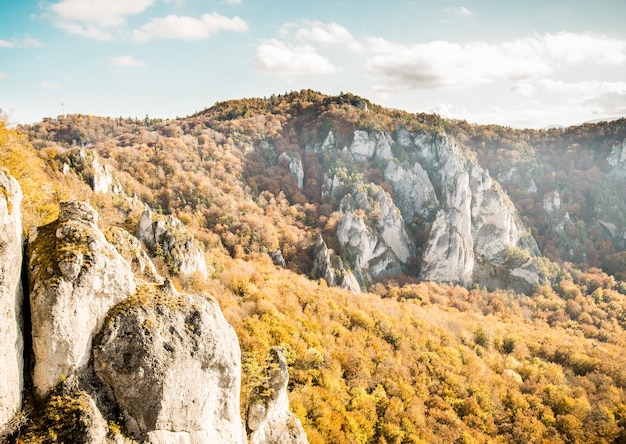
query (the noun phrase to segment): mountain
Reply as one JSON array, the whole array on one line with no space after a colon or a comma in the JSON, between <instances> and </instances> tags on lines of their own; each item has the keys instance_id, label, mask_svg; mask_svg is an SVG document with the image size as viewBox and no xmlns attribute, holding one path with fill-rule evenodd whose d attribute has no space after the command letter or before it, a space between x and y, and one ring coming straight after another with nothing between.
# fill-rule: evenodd
<instances>
[{"instance_id":1,"label":"mountain","mask_svg":"<svg viewBox=\"0 0 626 444\"><path fill-rule=\"evenodd\" d=\"M0 166L18 181L22 195L22 223L2 219L8 233L24 225L26 278L12 278L6 298L26 303L7 305L7 325L15 326L0 341L23 344L25 360L8 354L14 388L23 379L23 395L4 408L5 437L11 442L52 442L76 420L84 426L65 440L134 439L147 442L207 442L209 436L221 436L223 442L240 442L245 431L253 442L276 442L288 435L295 442L618 442L626 437L623 351L626 320L626 201L622 192L626 175L626 119L541 131L479 125L386 109L349 93L333 97L308 90L274 97L226 101L181 120L132 119L69 115L14 130L2 127ZM18 196L9 178L3 196Z\"/></svg>"}]
</instances>

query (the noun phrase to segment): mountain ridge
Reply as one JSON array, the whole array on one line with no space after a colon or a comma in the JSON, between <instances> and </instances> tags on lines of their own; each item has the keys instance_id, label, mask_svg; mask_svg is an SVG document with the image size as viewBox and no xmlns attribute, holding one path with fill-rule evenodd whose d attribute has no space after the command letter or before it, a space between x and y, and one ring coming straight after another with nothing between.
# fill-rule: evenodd
<instances>
[{"instance_id":1,"label":"mountain ridge","mask_svg":"<svg viewBox=\"0 0 626 444\"><path fill-rule=\"evenodd\" d=\"M212 295L237 334L242 364L241 417L262 405L251 397L254 387L266 387L271 347L282 346L289 373L288 391L291 411L301 420L309 442L618 442L626 436L626 382L623 348L626 344L626 284L619 278L625 267L617 260L601 271L592 254L621 259L623 223L620 200L623 121L540 132L492 126L475 127L463 122L378 108L374 103L349 95L329 97L306 91L264 100L226 102L203 113L177 120L102 118L87 116L65 116L21 129L29 136L0 151L3 168L17 172L11 152L32 160L22 177L24 226L43 226L57 218L56 201L66 197L92 201L102 230L113 228L136 234L148 205L152 212L150 227L173 231L142 251L180 292ZM437 213L471 222L461 239L488 239L474 221L502 213L509 203L515 206L520 227L530 231L542 256L521 245L487 242L488 261L467 246L477 265L470 282L438 283L419 279L424 252L440 238L431 236ZM55 430L54 411L27 397L25 419L18 414L8 435L14 442L20 435L35 443L43 429ZM174 340L166 328L140 322L153 302L139 291L107 317L135 315L130 325L158 335L170 349ZM172 254L183 254L198 245L205 259L207 275L183 273ZM116 246L126 261L137 258L133 270L140 280L156 278L134 245ZM137 419L120 419L113 409L103 411L106 433L128 435L124 428ZM369 275L359 294L329 285L359 271ZM85 398L72 395L73 375L52 394L48 406ZM165 297L166 318L186 320L188 304ZM414 245L415 257L400 266L404 241L402 229ZM193 346L193 330L184 322L171 325ZM159 421L190 424L189 420L162 412ZM68 256L61 268L71 277L76 268ZM162 350L148 352L160 363ZM124 235L106 236L125 244ZM63 403L63 419L73 420ZM167 249L171 242L181 241L181 247ZM575 184L583 178L587 193ZM567 260L570 248L577 263Z\"/></svg>"}]
</instances>

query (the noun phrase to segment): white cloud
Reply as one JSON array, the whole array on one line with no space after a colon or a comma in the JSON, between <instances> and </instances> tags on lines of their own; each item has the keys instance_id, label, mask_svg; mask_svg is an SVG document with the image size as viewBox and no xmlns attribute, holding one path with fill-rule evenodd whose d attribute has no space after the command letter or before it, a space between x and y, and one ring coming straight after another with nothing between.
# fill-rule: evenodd
<instances>
[{"instance_id":1,"label":"white cloud","mask_svg":"<svg viewBox=\"0 0 626 444\"><path fill-rule=\"evenodd\" d=\"M282 77L288 78L305 75L331 74L340 72L341 68L334 65L327 59L316 52L315 48L309 45L303 45L293 46L274 39L263 42L257 49L255 60L258 69L265 73Z\"/></svg>"},{"instance_id":2,"label":"white cloud","mask_svg":"<svg viewBox=\"0 0 626 444\"><path fill-rule=\"evenodd\" d=\"M438 41L410 46L399 45L379 39L370 40L372 55L366 59L366 66L371 73L383 80L384 86L395 90L419 88L461 88L490 83L499 79L520 81L550 74L553 70L544 60L533 53L509 44L492 45L481 42L462 44Z\"/></svg>"},{"instance_id":3,"label":"white cloud","mask_svg":"<svg viewBox=\"0 0 626 444\"><path fill-rule=\"evenodd\" d=\"M464 88L501 81L509 81L517 84L542 78L578 65L586 64L597 65L618 65L626 62L626 42L605 37L582 34L560 33L533 37L498 43L474 42L463 44L440 41L411 45L398 44L381 39L368 39L370 55L366 58L366 67L378 82L377 89L389 91L424 88Z\"/></svg>"},{"instance_id":4,"label":"white cloud","mask_svg":"<svg viewBox=\"0 0 626 444\"><path fill-rule=\"evenodd\" d=\"M362 50L362 45L358 43L346 28L336 23L327 24L320 22L314 22L310 23L306 23L307 27L299 28L295 35L296 39L331 46L331 45L344 46L353 51L358 51Z\"/></svg>"},{"instance_id":5,"label":"white cloud","mask_svg":"<svg viewBox=\"0 0 626 444\"><path fill-rule=\"evenodd\" d=\"M26 34L26 37L22 39L13 39L10 41L0 39L0 47L10 48L17 47L42 47L46 45L37 39L34 38Z\"/></svg>"},{"instance_id":6,"label":"white cloud","mask_svg":"<svg viewBox=\"0 0 626 444\"><path fill-rule=\"evenodd\" d=\"M101 40L110 40L114 36L106 29L118 28L124 25L126 16L140 14L152 4L154 0L63 0L50 6L55 16L55 22L57 26L70 33Z\"/></svg>"},{"instance_id":7,"label":"white cloud","mask_svg":"<svg viewBox=\"0 0 626 444\"><path fill-rule=\"evenodd\" d=\"M8 78L8 75L6 73L2 72L0 72L0 81L4 80Z\"/></svg>"},{"instance_id":8,"label":"white cloud","mask_svg":"<svg viewBox=\"0 0 626 444\"><path fill-rule=\"evenodd\" d=\"M114 57L110 59L110 63L114 66L121 67L143 67L148 65L144 61L138 60L130 56L117 56L119 57Z\"/></svg>"},{"instance_id":9,"label":"white cloud","mask_svg":"<svg viewBox=\"0 0 626 444\"><path fill-rule=\"evenodd\" d=\"M522 95L528 97L534 94L536 90L536 89L532 84L528 83L519 83L514 85L511 87L511 91Z\"/></svg>"},{"instance_id":10,"label":"white cloud","mask_svg":"<svg viewBox=\"0 0 626 444\"><path fill-rule=\"evenodd\" d=\"M602 65L618 65L623 64L626 60L626 41L614 39L604 36L600 36L589 34L578 34L566 32L555 34L547 34L539 40L546 55L559 61L570 65L574 65L584 63L592 63Z\"/></svg>"},{"instance_id":11,"label":"white cloud","mask_svg":"<svg viewBox=\"0 0 626 444\"><path fill-rule=\"evenodd\" d=\"M45 81L41 81L40 83L40 87L44 89L54 90L59 89L60 89L60 85L53 83L52 83Z\"/></svg>"},{"instance_id":12,"label":"white cloud","mask_svg":"<svg viewBox=\"0 0 626 444\"><path fill-rule=\"evenodd\" d=\"M564 82L559 80L543 79L538 83L551 92L564 94L567 100L570 104L580 106L592 113L605 116L626 114L626 82L620 81L616 82L598 81Z\"/></svg>"},{"instance_id":13,"label":"white cloud","mask_svg":"<svg viewBox=\"0 0 626 444\"><path fill-rule=\"evenodd\" d=\"M210 14L203 14L200 18L196 18L184 16L170 15L152 20L134 32L134 36L137 41L146 42L155 39L168 39L197 40L206 39L221 30L227 30L239 32L244 32L248 30L248 26L245 21L238 17L229 18L216 13Z\"/></svg>"},{"instance_id":14,"label":"white cloud","mask_svg":"<svg viewBox=\"0 0 626 444\"><path fill-rule=\"evenodd\" d=\"M622 94L626 94L626 82L589 81L573 82L566 82L558 80L546 79L542 79L539 83L548 90L567 94L578 98L578 100L608 93Z\"/></svg>"},{"instance_id":15,"label":"white cloud","mask_svg":"<svg viewBox=\"0 0 626 444\"><path fill-rule=\"evenodd\" d=\"M69 22L86 23L90 23L102 27L122 26L125 22L125 17L129 15L133 15L141 13L153 3L153 0L62 0L61 2L51 5L51 8L61 20Z\"/></svg>"},{"instance_id":16,"label":"white cloud","mask_svg":"<svg viewBox=\"0 0 626 444\"><path fill-rule=\"evenodd\" d=\"M224 0L223 3L228 4L241 4L242 2L242 0Z\"/></svg>"},{"instance_id":17,"label":"white cloud","mask_svg":"<svg viewBox=\"0 0 626 444\"><path fill-rule=\"evenodd\" d=\"M463 6L459 6L461 7L446 7L443 11L447 14L455 15L465 17L467 17L475 15L472 11L467 8Z\"/></svg>"}]
</instances>

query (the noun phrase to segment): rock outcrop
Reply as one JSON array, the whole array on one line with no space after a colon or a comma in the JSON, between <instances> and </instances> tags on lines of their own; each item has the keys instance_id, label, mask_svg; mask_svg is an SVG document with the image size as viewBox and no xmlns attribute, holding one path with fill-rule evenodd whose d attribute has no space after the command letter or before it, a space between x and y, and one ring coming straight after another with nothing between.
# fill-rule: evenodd
<instances>
[{"instance_id":1,"label":"rock outcrop","mask_svg":"<svg viewBox=\"0 0 626 444\"><path fill-rule=\"evenodd\" d=\"M287 396L288 374L288 369L283 350L278 347L273 347L270 351L271 357L268 369L268 388L269 394L263 394L258 389L253 392L247 416L247 426L250 431L250 444L307 444L308 440L298 417L289 410L289 401Z\"/></svg>"},{"instance_id":2,"label":"rock outcrop","mask_svg":"<svg viewBox=\"0 0 626 444\"><path fill-rule=\"evenodd\" d=\"M168 282L161 287L141 286L137 294L112 309L94 346L94 365L96 372L112 390L125 418L128 429L146 443L245 443L239 408L239 394L241 365L239 344L235 332L224 318L217 302L207 297L178 294Z\"/></svg>"},{"instance_id":3,"label":"rock outcrop","mask_svg":"<svg viewBox=\"0 0 626 444\"><path fill-rule=\"evenodd\" d=\"M22 401L23 377L23 327L22 314L23 296L21 282L22 256L22 229L20 207L22 196L20 188L16 180L0 171L0 367L1 371L0 384L0 430L21 407Z\"/></svg>"},{"instance_id":4,"label":"rock outcrop","mask_svg":"<svg viewBox=\"0 0 626 444\"><path fill-rule=\"evenodd\" d=\"M610 171L611 176L618 178L626 178L626 139L621 144L614 147L611 152L607 159L610 166L612 167Z\"/></svg>"},{"instance_id":5,"label":"rock outcrop","mask_svg":"<svg viewBox=\"0 0 626 444\"><path fill-rule=\"evenodd\" d=\"M199 272L204 278L208 276L207 264L202 251L196 244L194 237L185 227L181 221L172 215L164 217L154 215L150 209L146 209L142 214L135 236L142 241L152 252L156 256L162 256L172 273L188 275Z\"/></svg>"},{"instance_id":6,"label":"rock outcrop","mask_svg":"<svg viewBox=\"0 0 626 444\"><path fill-rule=\"evenodd\" d=\"M286 162L289 169L296 179L299 188L303 190L304 182L304 170L302 162L300 158L296 153L290 152L283 152L279 157L279 162Z\"/></svg>"},{"instance_id":7,"label":"rock outcrop","mask_svg":"<svg viewBox=\"0 0 626 444\"><path fill-rule=\"evenodd\" d=\"M477 263L482 263L488 266L502 262L507 248L512 246L527 249L534 255L539 253L534 239L524 228L511 201L497 183L473 160L448 137L420 132L412 133L403 128L397 128L396 138L405 151L427 171L438 197L439 206L422 260L421 279L448 282L471 283Z\"/></svg>"},{"instance_id":8,"label":"rock outcrop","mask_svg":"<svg viewBox=\"0 0 626 444\"><path fill-rule=\"evenodd\" d=\"M340 204L340 209L342 217L337 227L337 238L341 248L342 256L350 259L349 264L361 284L370 282L375 279L388 275L400 273L409 263L414 253L414 245L407 233L400 212L389 195L379 186L372 184L365 185L361 184L354 187L353 192L344 196Z\"/></svg>"},{"instance_id":9,"label":"rock outcrop","mask_svg":"<svg viewBox=\"0 0 626 444\"><path fill-rule=\"evenodd\" d=\"M339 256L334 255L332 251L328 249L327 244L319 234L314 247L314 262L312 274L314 278L323 278L329 286L337 286L351 291L355 293L361 293L361 288L356 278L352 272L344 268L343 262Z\"/></svg>"},{"instance_id":10,"label":"rock outcrop","mask_svg":"<svg viewBox=\"0 0 626 444\"><path fill-rule=\"evenodd\" d=\"M92 188L95 193L107 194L108 192L112 191L116 193L119 192L118 185L114 179L107 165L102 165L95 155L92 161L93 176L92 181Z\"/></svg>"},{"instance_id":11,"label":"rock outcrop","mask_svg":"<svg viewBox=\"0 0 626 444\"><path fill-rule=\"evenodd\" d=\"M400 210L405 221L409 223L417 216L423 219L431 220L438 205L437 196L426 172L419 163L415 162L412 168L406 169L397 161L390 161L387 166L384 172L384 177L392 184L394 191L394 201Z\"/></svg>"},{"instance_id":12,"label":"rock outcrop","mask_svg":"<svg viewBox=\"0 0 626 444\"><path fill-rule=\"evenodd\" d=\"M89 361L92 338L99 330L110 308L135 292L136 283L130 265L107 240L97 225L98 214L88 203L65 202L60 205L59 217L57 221L33 231L29 236L28 247L28 271L32 325L32 341L35 363L33 377L33 383L37 396L44 397L64 378L72 374Z\"/></svg>"},{"instance_id":13,"label":"rock outcrop","mask_svg":"<svg viewBox=\"0 0 626 444\"><path fill-rule=\"evenodd\" d=\"M389 134L382 132L374 132L370 133L363 130L355 130L352 143L348 149L354 159L358 161L373 159L389 160L393 159L391 148L394 142Z\"/></svg>"},{"instance_id":14,"label":"rock outcrop","mask_svg":"<svg viewBox=\"0 0 626 444\"><path fill-rule=\"evenodd\" d=\"M159 275L154 264L150 259L146 252L142 249L141 244L137 238L133 236L127 231L118 227L112 227L105 232L106 239L113 245L126 261L130 263L132 271L137 278L156 283L163 283L163 277Z\"/></svg>"}]
</instances>

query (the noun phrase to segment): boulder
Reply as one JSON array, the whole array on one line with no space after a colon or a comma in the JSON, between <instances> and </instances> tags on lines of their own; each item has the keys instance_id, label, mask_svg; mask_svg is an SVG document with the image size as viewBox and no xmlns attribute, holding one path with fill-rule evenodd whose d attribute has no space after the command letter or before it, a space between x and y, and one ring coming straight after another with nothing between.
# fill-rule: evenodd
<instances>
[{"instance_id":1,"label":"boulder","mask_svg":"<svg viewBox=\"0 0 626 444\"><path fill-rule=\"evenodd\" d=\"M95 401L87 392L80 390L69 391L61 388L52 393L41 407L41 412L31 423L27 424L24 435L24 442L68 443L79 444L105 443L112 442L107 440L107 434L109 430L107 423L97 406Z\"/></svg>"},{"instance_id":2,"label":"boulder","mask_svg":"<svg viewBox=\"0 0 626 444\"><path fill-rule=\"evenodd\" d=\"M94 366L96 373L112 390L130 432L143 441L153 443L244 443L244 434L239 409L239 392L241 376L241 365L239 344L234 330L225 320L217 302L211 298L198 295L179 294L173 288L169 280L163 286L147 285L140 287L138 293L112 309L94 346Z\"/></svg>"},{"instance_id":3,"label":"boulder","mask_svg":"<svg viewBox=\"0 0 626 444\"><path fill-rule=\"evenodd\" d=\"M22 197L21 190L16 180L0 171L0 366L2 376L0 380L0 429L21 409L22 401L23 377L23 326L22 315L23 295L21 282L22 260L22 230L20 206Z\"/></svg>"},{"instance_id":4,"label":"boulder","mask_svg":"<svg viewBox=\"0 0 626 444\"><path fill-rule=\"evenodd\" d=\"M308 440L298 417L289 410L289 402L287 392L287 388L289 377L287 364L283 350L279 347L273 347L270 351L271 356L268 368L268 390L255 389L252 394L247 417L247 424L249 431L249 444L308 444Z\"/></svg>"},{"instance_id":5,"label":"boulder","mask_svg":"<svg viewBox=\"0 0 626 444\"><path fill-rule=\"evenodd\" d=\"M107 240L97 225L98 214L89 204L77 202L62 202L58 220L35 230L28 237L28 276L30 288L30 300L33 350L35 362L33 380L36 395L42 399L61 381L89 361L93 336L99 331L110 308L135 292L136 283L130 265Z\"/></svg>"}]
</instances>

